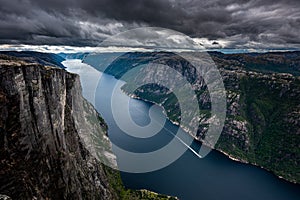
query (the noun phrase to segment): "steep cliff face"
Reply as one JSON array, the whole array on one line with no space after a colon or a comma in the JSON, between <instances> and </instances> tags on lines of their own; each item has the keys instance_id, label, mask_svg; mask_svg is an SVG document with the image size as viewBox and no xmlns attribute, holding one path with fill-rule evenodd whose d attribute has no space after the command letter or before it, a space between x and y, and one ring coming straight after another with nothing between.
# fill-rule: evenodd
<instances>
[{"instance_id":1,"label":"steep cliff face","mask_svg":"<svg viewBox=\"0 0 300 200\"><path fill-rule=\"evenodd\" d=\"M227 95L227 113L225 124L220 138L215 148L234 158L244 162L249 162L263 167L288 180L300 183L299 169L300 157L299 147L300 137L299 132L300 128L299 119L300 80L299 76L282 73L275 73L271 71L274 59L274 54L265 54L261 56L241 55L234 55L228 56L214 53L212 57L218 67L224 82ZM168 65L182 74L192 85L197 95L200 109L199 120L200 124L196 138L200 142L206 134L209 122L211 118L210 113L210 97L205 83L201 77L195 77L195 69L186 61L175 54L162 52L155 52L153 53L128 53L121 56L106 68L106 72L119 78L129 70L141 64L151 63L158 63ZM130 95L154 102L164 107L169 118L176 123L180 122L180 106L176 98L170 91L156 85L146 85L136 90L135 93ZM277 71L293 70L294 56L289 61L290 53L285 54L279 54L283 60L280 66L277 61L275 70L281 69ZM169 77L165 71L159 71L151 70L142 82L148 82L148 80L152 80L151 76ZM122 88L127 94L131 84L131 80ZM142 76L132 77L132 82L136 83ZM257 71L253 71L249 70L249 66L256 66ZM263 66L268 67L267 73L261 72L266 70ZM273 61L272 63L264 64L270 60ZM250 61L246 60L247 57L251 57ZM185 128L184 124L179 124Z\"/></svg>"},{"instance_id":2,"label":"steep cliff face","mask_svg":"<svg viewBox=\"0 0 300 200\"><path fill-rule=\"evenodd\" d=\"M300 156L299 146L300 136L300 126L299 122L300 116L299 108L300 88L300 78L292 75L275 73L271 74L265 74L257 72L239 70L235 72L224 70L224 80L227 87L228 110L227 117L224 129L217 146L217 148L238 159L255 164L269 170L273 171L275 174L293 182L300 182L299 170ZM228 82L236 83L236 87L232 87Z\"/></svg>"},{"instance_id":3,"label":"steep cliff face","mask_svg":"<svg viewBox=\"0 0 300 200\"><path fill-rule=\"evenodd\" d=\"M177 198L167 196L144 190L134 190L126 189L122 183L120 174L116 169L116 159L111 150L111 145L107 136L107 126L92 105L81 96L81 87L78 75L69 73L62 69L54 67L46 67L36 63L32 63L12 57L0 54L0 174L0 199L74 199L98 199L108 200L112 199L133 200L141 199L166 200L176 200Z\"/></svg>"},{"instance_id":4,"label":"steep cliff face","mask_svg":"<svg viewBox=\"0 0 300 200\"><path fill-rule=\"evenodd\" d=\"M114 159L109 150L109 144L105 134L105 124L98 121L99 116L92 106L81 97L81 89L78 75L68 73L64 70L56 68L46 68L37 64L29 64L17 61L13 62L7 62L1 61L0 72L0 170L0 193L8 195L14 199L117 199L117 195L110 183L103 165L99 163L86 147L89 140L84 138L85 130L98 135L94 135L102 140L100 141L107 146L101 144L97 147L101 155L106 154L107 161L114 163Z\"/></svg>"}]
</instances>

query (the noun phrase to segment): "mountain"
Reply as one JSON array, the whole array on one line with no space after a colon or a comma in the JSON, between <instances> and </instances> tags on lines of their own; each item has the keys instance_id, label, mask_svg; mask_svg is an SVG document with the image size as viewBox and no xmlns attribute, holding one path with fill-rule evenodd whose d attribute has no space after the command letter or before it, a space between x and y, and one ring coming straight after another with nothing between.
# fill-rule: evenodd
<instances>
[{"instance_id":1,"label":"mountain","mask_svg":"<svg viewBox=\"0 0 300 200\"><path fill-rule=\"evenodd\" d=\"M65 59L78 59L83 60L85 56L89 54L90 53L61 53L57 54L57 55Z\"/></svg>"},{"instance_id":2,"label":"mountain","mask_svg":"<svg viewBox=\"0 0 300 200\"><path fill-rule=\"evenodd\" d=\"M264 168L289 181L300 183L299 165L300 161L300 106L299 102L300 96L300 77L297 76L299 67L298 61L299 57L299 52L255 54L238 54L226 55L221 53L209 52L218 68L222 77L226 91L227 101L227 110L225 124L221 135L215 148L231 157L240 161L254 164ZM128 71L142 64L155 63L167 65L182 74L191 84L196 94L200 109L199 116L191 120L199 120L200 124L195 139L203 142L209 124L212 119L210 115L211 105L210 96L203 78L196 75L194 67L186 60L174 53L162 52L146 52L142 53L134 52L121 55L116 59L105 69L93 62L98 55L89 56L83 61L120 79ZM168 118L175 123L179 124L181 115L178 100L174 94L166 88L151 84L140 87L133 94L129 91L136 82L150 82L155 76L167 78L169 74L165 71L153 70L146 76L129 77L122 89L131 96L153 102L164 107ZM189 127L181 123L180 126L189 132ZM104 55L99 55L98 64ZM167 80L171 83L178 80ZM292 75L286 72L293 72Z\"/></svg>"},{"instance_id":3,"label":"mountain","mask_svg":"<svg viewBox=\"0 0 300 200\"><path fill-rule=\"evenodd\" d=\"M38 63L42 65L51 66L62 68L64 68L64 66L60 63L65 60L64 58L56 54L52 53L45 53L30 51L20 51L22 52L16 51L2 51L0 52L2 55L6 55L16 57L31 63Z\"/></svg>"},{"instance_id":4,"label":"mountain","mask_svg":"<svg viewBox=\"0 0 300 200\"><path fill-rule=\"evenodd\" d=\"M233 64L238 66L246 70L259 72L266 73L289 73L298 76L300 75L300 51L292 51L290 52L279 52L259 53L229 54L225 54L218 52L209 52L209 53L214 61L220 65L218 66L225 68L229 67L230 68Z\"/></svg>"},{"instance_id":5,"label":"mountain","mask_svg":"<svg viewBox=\"0 0 300 200\"><path fill-rule=\"evenodd\" d=\"M5 199L7 195L14 199L101 199L105 200L114 199L176 199L171 197L156 194L145 190L137 191L125 189L122 183L119 172L108 167L102 163L109 162L111 166L116 164L107 135L107 127L104 121L91 104L82 97L79 75L69 73L62 69L55 67L46 67L40 64L27 62L4 55L0 55L0 148L0 197Z\"/></svg>"}]
</instances>

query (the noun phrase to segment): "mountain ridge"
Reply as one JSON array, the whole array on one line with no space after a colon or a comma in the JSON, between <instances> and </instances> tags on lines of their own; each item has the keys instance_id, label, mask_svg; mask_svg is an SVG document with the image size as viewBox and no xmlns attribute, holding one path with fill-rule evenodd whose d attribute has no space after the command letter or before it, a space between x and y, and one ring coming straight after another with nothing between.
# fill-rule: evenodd
<instances>
[{"instance_id":1,"label":"mountain ridge","mask_svg":"<svg viewBox=\"0 0 300 200\"><path fill-rule=\"evenodd\" d=\"M219 54L218 56L212 55L212 58L217 66L223 79L227 95L227 116L222 134L215 148L220 151L237 160L254 164L264 168L289 181L299 183L300 179L298 172L298 165L300 161L299 143L300 139L299 132L299 120L300 77L287 73L269 72L264 74L264 70L253 71L247 68L236 59L221 58L226 54ZM179 56L173 53L161 52L150 52L136 53L126 53L114 60L108 67L103 69L101 65L96 65L92 60L97 59L95 54L87 58L83 61L99 70L112 75L120 79L126 72L139 65L150 63L157 63L169 66L185 76L195 90L201 110L200 119L202 122L199 128L196 138L201 142L208 128L210 104L210 96L204 81L200 78L195 76L193 66ZM134 80L141 77L132 77L132 81L127 82L123 87L124 92L131 96L153 102L160 105L165 108L168 118L175 123L179 124L180 112L179 106L175 96L169 91L164 88L148 85L138 88L134 93L130 93L131 83L140 82L149 82L153 76L168 77L164 71L150 72L144 80ZM185 125L179 125L183 128L186 129ZM100 55L98 62L102 59ZM229 55L234 57L239 55Z\"/></svg>"}]
</instances>

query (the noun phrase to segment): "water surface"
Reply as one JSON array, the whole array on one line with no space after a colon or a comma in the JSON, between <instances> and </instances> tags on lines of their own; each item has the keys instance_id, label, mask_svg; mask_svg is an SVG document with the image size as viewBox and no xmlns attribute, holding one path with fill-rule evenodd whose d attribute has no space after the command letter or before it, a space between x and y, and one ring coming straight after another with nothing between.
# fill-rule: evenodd
<instances>
[{"instance_id":1,"label":"water surface","mask_svg":"<svg viewBox=\"0 0 300 200\"><path fill-rule=\"evenodd\" d=\"M180 158L165 168L153 172L145 173L129 173L121 172L122 179L124 183L128 188L137 189L146 189L165 194L176 196L183 200L215 199L248 200L260 199L269 200L288 200L299 199L300 191L300 186L283 180L261 168L248 164L244 164L231 160L222 154L216 151L212 151L209 155L201 159L195 155L192 151L187 150ZM96 108L104 118L108 125L109 129L109 137L112 142L120 147L133 152L146 152L155 150L161 148L173 139L173 135L178 130L178 126L174 125L168 121L165 124L165 128L153 137L145 139L132 137L120 130L114 121L111 114L110 101L110 95L115 84L119 81L107 74L103 74L87 64L83 64L80 60L68 60L63 62L68 71L80 74L83 90L83 94L88 100L94 104ZM153 105L143 101L134 99L130 99L130 113L133 120L140 125L147 125L149 122L149 108ZM130 98L119 91L118 97L121 101ZM126 159L119 158L117 153L119 167L126 164ZM191 146L196 150L200 148L201 144L195 141ZM101 87L98 87L98 82L101 76ZM142 163L129 163L133 165L138 165ZM180 140L178 144L180 149ZM156 113L160 115L163 113Z\"/></svg>"}]
</instances>

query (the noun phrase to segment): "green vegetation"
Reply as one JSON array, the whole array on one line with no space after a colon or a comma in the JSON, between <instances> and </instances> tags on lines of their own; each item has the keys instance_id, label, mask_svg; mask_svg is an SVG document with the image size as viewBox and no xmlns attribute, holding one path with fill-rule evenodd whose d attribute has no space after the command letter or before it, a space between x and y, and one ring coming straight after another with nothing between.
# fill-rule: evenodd
<instances>
[{"instance_id":1,"label":"green vegetation","mask_svg":"<svg viewBox=\"0 0 300 200\"><path fill-rule=\"evenodd\" d=\"M240 82L240 95L241 115L230 116L239 121L247 120L248 130L247 134L250 139L249 145L247 149L241 148L237 145L232 145L232 137L222 136L218 142L217 148L236 158L261 166L288 180L300 183L299 165L300 161L300 150L299 146L300 138L297 132L300 126L290 121L292 117L293 110L299 108L299 96L300 86L299 81L295 80L289 84L289 90L284 93L282 88L283 80L279 79L271 83L267 80L257 77L244 77ZM295 114L294 118L299 118L299 114ZM291 93L290 91L298 91L298 93Z\"/></svg>"},{"instance_id":2,"label":"green vegetation","mask_svg":"<svg viewBox=\"0 0 300 200\"><path fill-rule=\"evenodd\" d=\"M289 181L300 183L300 101L300 82L299 75L300 70L299 65L300 52L273 53L259 54L224 54L212 52L210 54L221 72L226 90L228 103L227 116L222 134L216 146L216 148L237 159L257 165L271 171ZM113 75L117 78L121 78L125 72L141 64L150 63L155 63L166 64L183 74L191 84L198 88L196 92L199 104L201 119L208 119L210 116L210 100L204 85L197 83L193 67L186 62L172 54L163 52L158 52L154 53L128 53L116 60L107 68L106 73ZM156 85L147 85L140 88L134 92L135 96L143 99L163 106L169 119L175 122L180 122L180 108L177 102L177 98L165 88L160 88ZM206 123L199 125L198 136L200 140L205 136ZM131 85L129 81L122 89L127 93L129 93ZM132 81L134 83L138 77L134 77ZM157 72L161 76L164 72ZM284 74L278 73L289 73L294 75Z\"/></svg>"},{"instance_id":3,"label":"green vegetation","mask_svg":"<svg viewBox=\"0 0 300 200\"><path fill-rule=\"evenodd\" d=\"M240 106L238 113L233 113L227 114L227 119L225 123L225 130L217 143L216 148L240 160L261 166L290 181L295 182L300 182L300 173L299 169L300 157L300 150L299 145L300 139L299 132L299 125L295 122L288 121L292 117L295 121L300 117L296 110L299 106L300 92L300 80L293 78L284 78L279 75L274 75L262 76L262 74L257 74L253 76L246 76L241 79L232 80L238 83L238 89L229 84L230 81L225 82L226 90L241 97L237 99L232 98L228 104L228 110L231 103L236 103ZM167 116L173 121L180 122L180 111L176 96L171 93L166 93L166 90L162 89L158 92L159 86L146 86L135 91L135 95L141 98L161 105L165 108ZM204 91L196 91L198 99L201 117L209 118L209 106L204 103L201 95ZM233 125L233 121L236 121L247 124L247 131L241 131L237 126ZM123 88L126 92L130 84L126 84ZM199 125L199 133L205 125ZM295 111L295 116L290 115Z\"/></svg>"},{"instance_id":4,"label":"green vegetation","mask_svg":"<svg viewBox=\"0 0 300 200\"><path fill-rule=\"evenodd\" d=\"M103 169L106 176L107 177L110 188L114 191L114 193L118 195L117 198L120 200L176 200L177 198L155 193L147 190L134 190L125 188L123 184L121 179L120 172L109 167L103 164L101 164L102 169ZM99 114L97 118L88 118L93 122L98 121L105 132L107 132L107 125L104 120ZM95 137L94 140L97 141L97 144L100 144L101 147L107 148L107 144L103 144L103 138L99 138ZM99 157L103 158L103 156L99 156Z\"/></svg>"},{"instance_id":5,"label":"green vegetation","mask_svg":"<svg viewBox=\"0 0 300 200\"><path fill-rule=\"evenodd\" d=\"M112 188L118 195L118 199L123 200L176 200L177 198L164 195L145 190L136 190L126 189L123 184L121 178L120 173L117 171L108 167L103 165L104 170L106 175L107 175L109 183Z\"/></svg>"},{"instance_id":6,"label":"green vegetation","mask_svg":"<svg viewBox=\"0 0 300 200\"><path fill-rule=\"evenodd\" d=\"M299 107L299 96L289 93L281 94L282 89L280 81L272 84L255 78L246 78L241 81L241 93L244 97L244 102L240 102L243 105L244 117L249 123L251 127L249 132L251 140L250 147L250 151L246 152L247 160L272 171L276 174L292 181L300 182L299 166L300 160L299 135L296 133L299 126L287 122L289 116L298 105ZM296 89L299 91L300 87L299 82L297 82L290 84L291 90ZM229 153L236 156L235 149Z\"/></svg>"}]
</instances>

